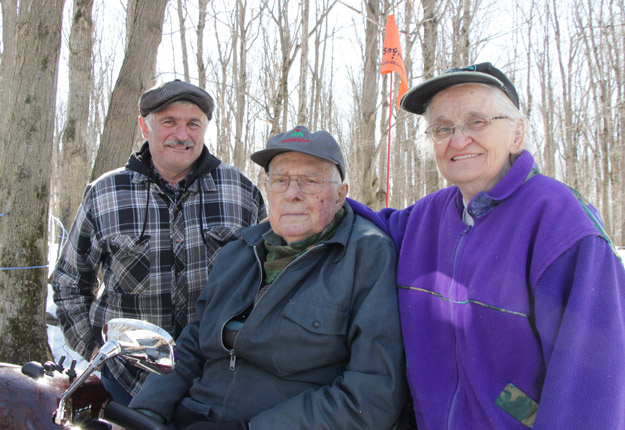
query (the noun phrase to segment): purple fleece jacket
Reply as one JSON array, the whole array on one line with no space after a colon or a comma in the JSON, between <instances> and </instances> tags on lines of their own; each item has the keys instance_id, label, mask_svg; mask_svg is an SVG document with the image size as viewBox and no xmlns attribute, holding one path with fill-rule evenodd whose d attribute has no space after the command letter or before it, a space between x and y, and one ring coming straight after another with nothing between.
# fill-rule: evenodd
<instances>
[{"instance_id":1,"label":"purple fleece jacket","mask_svg":"<svg viewBox=\"0 0 625 430\"><path fill-rule=\"evenodd\" d=\"M385 209L378 213L350 199L355 212L372 220L394 239L399 254L397 284L403 336L407 357L407 375L413 397L418 430L463 429L625 429L625 270L602 226L579 195L561 183L538 173L531 155L524 151L501 181L491 191L479 193L470 201L468 209L474 220L473 227L462 222L463 205L461 192L455 186L430 194L404 210Z\"/></svg>"}]
</instances>

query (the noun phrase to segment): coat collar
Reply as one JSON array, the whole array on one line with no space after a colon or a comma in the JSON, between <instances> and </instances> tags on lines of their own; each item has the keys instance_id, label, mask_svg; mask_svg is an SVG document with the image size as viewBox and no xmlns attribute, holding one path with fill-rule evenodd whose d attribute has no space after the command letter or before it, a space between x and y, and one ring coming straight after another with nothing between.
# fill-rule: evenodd
<instances>
[{"instance_id":1,"label":"coat collar","mask_svg":"<svg viewBox=\"0 0 625 430\"><path fill-rule=\"evenodd\" d=\"M148 179L154 182L158 182L150 166L151 155L149 149L149 145L146 140L138 152L132 154L129 159L126 165L126 169L137 172L145 176L144 180ZM192 178L190 182L193 183L196 178L206 175L216 169L221 163L221 161L210 153L204 145L196 166L196 176Z\"/></svg>"},{"instance_id":2,"label":"coat collar","mask_svg":"<svg viewBox=\"0 0 625 430\"><path fill-rule=\"evenodd\" d=\"M339 225L333 237L328 240L325 244L337 244L341 246L342 250L339 258L342 257L350 237L355 215L352 209L346 201L344 206L345 210L345 216ZM264 242L263 235L271 229L271 224L267 221L253 226L241 229L240 232L241 237L249 247L253 247L263 243Z\"/></svg>"},{"instance_id":3,"label":"coat collar","mask_svg":"<svg viewBox=\"0 0 625 430\"><path fill-rule=\"evenodd\" d=\"M469 203L468 210L469 214L474 218L478 218L488 213L504 200L508 198L514 193L530 178L539 172L531 155L528 151L524 150L512 165L504 177L488 192L483 191L475 195ZM459 208L463 208L462 195L458 189L458 198Z\"/></svg>"}]
</instances>

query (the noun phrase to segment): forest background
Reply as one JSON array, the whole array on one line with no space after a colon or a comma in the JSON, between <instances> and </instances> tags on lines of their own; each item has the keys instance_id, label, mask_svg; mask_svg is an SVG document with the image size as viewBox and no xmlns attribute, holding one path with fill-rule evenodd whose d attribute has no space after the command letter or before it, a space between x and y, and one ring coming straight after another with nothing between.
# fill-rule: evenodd
<instances>
[{"instance_id":1,"label":"forest background","mask_svg":"<svg viewBox=\"0 0 625 430\"><path fill-rule=\"evenodd\" d=\"M509 76L519 91L522 107L532 123L526 144L544 173L573 186L597 207L615 244L625 244L625 211L622 203L625 178L625 66L625 6L623 0L361 0L2 0L2 39L0 63L0 321L0 361L46 360L50 356L44 327L49 247L56 248L70 227L86 184L105 172L124 165L130 153L142 143L137 124L139 94L157 83L179 78L208 89L218 104L205 144L218 158L243 170L260 185L264 174L249 159L249 154L263 147L269 137L301 123L312 130L325 129L336 137L347 155L350 196L378 209L385 205L389 119L391 124L389 207L404 208L424 195L448 185L438 173L434 161L417 150L424 129L420 117L398 110L388 91L396 96L400 78L379 74L387 15L395 13L409 87L450 68L489 60Z\"/></svg>"}]
</instances>

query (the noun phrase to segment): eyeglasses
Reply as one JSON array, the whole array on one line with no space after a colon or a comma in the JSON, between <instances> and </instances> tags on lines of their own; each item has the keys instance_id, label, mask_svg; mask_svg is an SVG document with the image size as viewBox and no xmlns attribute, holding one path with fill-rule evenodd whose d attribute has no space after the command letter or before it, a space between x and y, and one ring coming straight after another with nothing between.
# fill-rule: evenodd
<instances>
[{"instance_id":1,"label":"eyeglasses","mask_svg":"<svg viewBox=\"0 0 625 430\"><path fill-rule=\"evenodd\" d=\"M336 181L327 181L315 177L298 175L287 176L277 175L272 175L267 177L266 182L268 190L277 193L282 193L286 191L290 184L291 178L295 178L300 191L307 194L315 194L321 192L323 189L325 184L332 183L336 184Z\"/></svg>"},{"instance_id":2,"label":"eyeglasses","mask_svg":"<svg viewBox=\"0 0 625 430\"><path fill-rule=\"evenodd\" d=\"M430 127L424 132L437 144L444 143L450 140L456 128L460 129L466 136L467 132L478 132L491 125L491 121L495 120L509 118L506 116L496 116L491 118L483 117L472 117L465 120L459 124L454 125L448 124L438 124Z\"/></svg>"}]
</instances>

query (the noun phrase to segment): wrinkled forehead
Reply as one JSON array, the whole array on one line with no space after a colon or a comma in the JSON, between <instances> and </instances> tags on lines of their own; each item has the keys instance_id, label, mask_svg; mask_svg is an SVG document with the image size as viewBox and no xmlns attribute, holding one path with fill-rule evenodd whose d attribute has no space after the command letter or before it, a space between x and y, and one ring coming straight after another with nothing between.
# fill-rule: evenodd
<instances>
[{"instance_id":1,"label":"wrinkled forehead","mask_svg":"<svg viewBox=\"0 0 625 430\"><path fill-rule=\"evenodd\" d=\"M294 175L311 175L324 177L333 173L334 169L338 172L338 168L332 163L326 160L310 155L297 152L287 152L276 155L269 164L269 174Z\"/></svg>"},{"instance_id":2,"label":"wrinkled forehead","mask_svg":"<svg viewBox=\"0 0 625 430\"><path fill-rule=\"evenodd\" d=\"M474 116L486 116L490 115L493 108L494 98L493 90L498 91L496 88L482 84L468 83L451 86L445 89L436 94L432 99L429 104L426 111L426 120L430 123L436 123L445 120L459 120Z\"/></svg>"}]
</instances>

